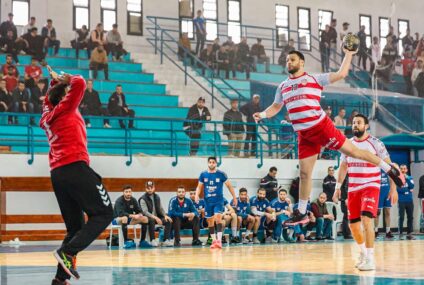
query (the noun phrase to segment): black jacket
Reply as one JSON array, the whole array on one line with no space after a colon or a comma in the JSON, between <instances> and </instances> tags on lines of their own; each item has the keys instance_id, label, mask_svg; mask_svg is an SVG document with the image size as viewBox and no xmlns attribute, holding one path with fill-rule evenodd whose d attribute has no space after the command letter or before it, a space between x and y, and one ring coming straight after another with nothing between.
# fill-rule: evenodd
<instances>
[{"instance_id":1,"label":"black jacket","mask_svg":"<svg viewBox=\"0 0 424 285\"><path fill-rule=\"evenodd\" d=\"M153 193L154 200L156 212L157 212L157 217L161 219L165 217L165 213L162 213L160 209L161 209L161 204L160 197L155 193ZM139 205L142 199L143 200L144 200L148 208L149 213L153 214L153 204L151 199L146 192L138 201Z\"/></svg>"},{"instance_id":2,"label":"black jacket","mask_svg":"<svg viewBox=\"0 0 424 285\"><path fill-rule=\"evenodd\" d=\"M102 108L102 103L101 103L99 95L97 91L93 89L91 93L87 88L84 93L84 95L81 105L86 106L89 111L96 110Z\"/></svg>"},{"instance_id":3,"label":"black jacket","mask_svg":"<svg viewBox=\"0 0 424 285\"><path fill-rule=\"evenodd\" d=\"M30 34L32 33L28 33L21 37L24 39L28 42L29 48L28 46L28 50L33 51L36 53L43 53L45 37L38 35L35 36L35 37Z\"/></svg>"},{"instance_id":4,"label":"black jacket","mask_svg":"<svg viewBox=\"0 0 424 285\"><path fill-rule=\"evenodd\" d=\"M207 121L207 117L211 117L211 115L207 107L204 107L200 115L197 106L197 104L194 104L189 110L187 115L186 120L194 121L196 121L195 122L191 122L185 121L183 125L186 131L199 130L203 127L203 123L201 121ZM209 118L208 122L211 119ZM200 122L196 122L197 121L199 121Z\"/></svg>"},{"instance_id":5,"label":"black jacket","mask_svg":"<svg viewBox=\"0 0 424 285\"><path fill-rule=\"evenodd\" d=\"M266 191L266 200L267 198L270 202L273 200L278 197L278 192L277 194L278 188L278 182L276 178L272 177L268 174L263 178L261 179L260 183L260 187L265 189Z\"/></svg>"},{"instance_id":6,"label":"black jacket","mask_svg":"<svg viewBox=\"0 0 424 285\"><path fill-rule=\"evenodd\" d=\"M259 103L258 105L253 104L253 102L251 101L240 107L240 112L244 115L246 116L246 121L249 123L255 123L255 121L253 117L253 114L261 111Z\"/></svg>"},{"instance_id":7,"label":"black jacket","mask_svg":"<svg viewBox=\"0 0 424 285\"><path fill-rule=\"evenodd\" d=\"M343 201L347 200L348 196L348 175L346 175L345 179L342 184L341 187L341 201Z\"/></svg>"},{"instance_id":8,"label":"black jacket","mask_svg":"<svg viewBox=\"0 0 424 285\"><path fill-rule=\"evenodd\" d=\"M424 199L424 175L422 175L419 180L419 185L418 198L423 199Z\"/></svg>"},{"instance_id":9,"label":"black jacket","mask_svg":"<svg viewBox=\"0 0 424 285\"><path fill-rule=\"evenodd\" d=\"M40 97L44 96L44 92L37 87L35 87L31 89L31 102L36 105L40 105L40 107L43 103L42 99L41 101L40 98Z\"/></svg>"},{"instance_id":10,"label":"black jacket","mask_svg":"<svg viewBox=\"0 0 424 285\"><path fill-rule=\"evenodd\" d=\"M293 198L295 201L295 203L298 203L299 199L299 189L300 177L297 177L293 179L290 187L289 193Z\"/></svg>"},{"instance_id":11,"label":"black jacket","mask_svg":"<svg viewBox=\"0 0 424 285\"><path fill-rule=\"evenodd\" d=\"M8 111L10 111L9 109L11 106L12 101L12 97L9 95L4 91L0 89L0 102L4 102L7 106L8 107Z\"/></svg>"},{"instance_id":12,"label":"black jacket","mask_svg":"<svg viewBox=\"0 0 424 285\"><path fill-rule=\"evenodd\" d=\"M24 89L24 91L20 92L18 88L17 88L12 91L13 102L20 102L18 103L25 102L30 102L30 97L29 93L27 89Z\"/></svg>"},{"instance_id":13,"label":"black jacket","mask_svg":"<svg viewBox=\"0 0 424 285\"><path fill-rule=\"evenodd\" d=\"M7 32L10 30L12 30L13 34L13 40L16 40L17 38L17 29L13 22L5 21L1 23L0 28L0 33L1 37L6 38L7 36Z\"/></svg>"},{"instance_id":14,"label":"black jacket","mask_svg":"<svg viewBox=\"0 0 424 285\"><path fill-rule=\"evenodd\" d=\"M133 197L128 201L124 199L124 198L123 194L122 196L118 198L115 202L114 209L114 217L121 217L125 216L129 217L129 215L142 213L141 209L137 200Z\"/></svg>"},{"instance_id":15,"label":"black jacket","mask_svg":"<svg viewBox=\"0 0 424 285\"><path fill-rule=\"evenodd\" d=\"M236 61L239 63L244 64L250 64L252 60L251 61L250 53L250 49L248 45L248 44L243 43L239 43L238 46L236 57Z\"/></svg>"},{"instance_id":16,"label":"black jacket","mask_svg":"<svg viewBox=\"0 0 424 285\"><path fill-rule=\"evenodd\" d=\"M48 29L46 26L42 28L41 36L42 35L44 37L48 37ZM48 38L55 38L56 40L56 32L54 27L53 26L50 34L50 37Z\"/></svg>"},{"instance_id":17,"label":"black jacket","mask_svg":"<svg viewBox=\"0 0 424 285\"><path fill-rule=\"evenodd\" d=\"M327 197L327 201L332 201L332 198L334 194L335 190L336 183L337 181L335 177L327 175L325 178L324 177L322 188L323 186L323 192L326 193Z\"/></svg>"},{"instance_id":18,"label":"black jacket","mask_svg":"<svg viewBox=\"0 0 424 285\"><path fill-rule=\"evenodd\" d=\"M121 94L122 102L122 106L119 105L119 96L115 91L110 97L108 103L108 110L111 114L115 113L116 110L120 110L121 107L125 107L126 108L128 107L125 100L125 96L122 92Z\"/></svg>"},{"instance_id":19,"label":"black jacket","mask_svg":"<svg viewBox=\"0 0 424 285\"><path fill-rule=\"evenodd\" d=\"M245 129L243 124L242 113L238 111L234 111L231 109L224 113L223 121L228 123L223 123L224 134L227 135L235 133L244 133Z\"/></svg>"}]
</instances>

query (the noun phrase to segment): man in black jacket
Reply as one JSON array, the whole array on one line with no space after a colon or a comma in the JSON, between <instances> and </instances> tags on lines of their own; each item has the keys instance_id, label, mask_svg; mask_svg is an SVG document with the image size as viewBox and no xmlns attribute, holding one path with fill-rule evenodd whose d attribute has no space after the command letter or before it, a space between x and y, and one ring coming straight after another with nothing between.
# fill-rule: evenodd
<instances>
[{"instance_id":1,"label":"man in black jacket","mask_svg":"<svg viewBox=\"0 0 424 285\"><path fill-rule=\"evenodd\" d=\"M190 155L196 155L198 151L200 142L201 135L201 131L203 127L203 121L211 121L211 115L207 107L205 107L205 98L201 97L197 101L197 103L191 106L189 110L187 115L186 120L183 125L184 130L187 135L190 139Z\"/></svg>"},{"instance_id":2,"label":"man in black jacket","mask_svg":"<svg viewBox=\"0 0 424 285\"><path fill-rule=\"evenodd\" d=\"M246 131L246 135L244 149L244 153L245 157L254 156L256 155L257 141L257 133L256 129L257 125L253 117L253 114L261 111L259 101L260 103L260 95L254 94L251 101L240 107L241 113L245 115L247 124Z\"/></svg>"},{"instance_id":3,"label":"man in black jacket","mask_svg":"<svg viewBox=\"0 0 424 285\"><path fill-rule=\"evenodd\" d=\"M229 74L231 66L230 62L230 58L228 53L227 51L227 47L225 46L221 46L219 50L216 54L216 58L217 68L218 77L220 77L220 71L223 70L225 71L225 78L228 79L229 79ZM233 77L235 77L235 72L233 69Z\"/></svg>"},{"instance_id":4,"label":"man in black jacket","mask_svg":"<svg viewBox=\"0 0 424 285\"><path fill-rule=\"evenodd\" d=\"M43 62L45 58L46 54L45 53L44 48L47 43L46 38L42 36L37 34L39 30L35 27L33 27L30 32L22 36L23 41L24 40L26 48L25 49L26 54L30 55L37 59L39 62Z\"/></svg>"},{"instance_id":5,"label":"man in black jacket","mask_svg":"<svg viewBox=\"0 0 424 285\"><path fill-rule=\"evenodd\" d=\"M348 175L346 175L346 177L340 188L341 192L340 200L341 206L341 210L343 214L342 228L342 232L345 240L349 239L349 240L353 239L351 233L349 226L348 213L347 207L348 189ZM338 202L338 198L333 196L333 200L336 204Z\"/></svg>"},{"instance_id":6,"label":"man in black jacket","mask_svg":"<svg viewBox=\"0 0 424 285\"><path fill-rule=\"evenodd\" d=\"M223 118L224 124L223 122L224 135L228 135L228 152L229 156L233 156L240 157L240 152L242 145L245 131L244 127L244 123L242 117L242 113L238 109L238 100L234 98L231 102L231 109L225 112Z\"/></svg>"},{"instance_id":7,"label":"man in black jacket","mask_svg":"<svg viewBox=\"0 0 424 285\"><path fill-rule=\"evenodd\" d=\"M125 185L123 188L123 195L118 198L115 202L114 209L114 219L111 224L117 224L122 225L122 230L125 243L124 248L130 248L135 247L135 243L129 241L128 236L128 232L127 225L148 224L148 220L147 216L143 215L140 207L136 199L132 195L132 185ZM154 235L154 226L149 232L150 235ZM140 242L140 247L142 247L142 238Z\"/></svg>"},{"instance_id":8,"label":"man in black jacket","mask_svg":"<svg viewBox=\"0 0 424 285\"><path fill-rule=\"evenodd\" d=\"M56 33L55 29L52 24L52 20L50 19L47 20L47 24L46 26L42 28L42 37L46 38L47 42L45 52L47 54L49 46L50 47L54 47L54 55L57 55L58 52L60 47L60 42L61 41L57 40Z\"/></svg>"},{"instance_id":9,"label":"man in black jacket","mask_svg":"<svg viewBox=\"0 0 424 285\"><path fill-rule=\"evenodd\" d=\"M36 113L40 114L42 111L42 107L45 97L45 85L46 85L44 80L41 80L37 82L37 86L31 89L31 101L33 105L34 111L34 113Z\"/></svg>"},{"instance_id":10,"label":"man in black jacket","mask_svg":"<svg viewBox=\"0 0 424 285\"><path fill-rule=\"evenodd\" d=\"M8 20L1 23L0 28L0 34L3 38L7 37L7 33L9 30L12 31L13 35L13 40L16 40L17 38L17 29L14 23L13 22L13 17L14 17L13 13L9 13L8 16L9 19Z\"/></svg>"},{"instance_id":11,"label":"man in black jacket","mask_svg":"<svg viewBox=\"0 0 424 285\"><path fill-rule=\"evenodd\" d=\"M420 232L423 233L424 233L424 175L422 175L419 179L419 185L418 198L421 199L421 205L422 203L421 211L420 228Z\"/></svg>"},{"instance_id":12,"label":"man in black jacket","mask_svg":"<svg viewBox=\"0 0 424 285\"><path fill-rule=\"evenodd\" d=\"M134 118L135 114L134 110L129 109L127 103L126 105L125 96L122 91L122 87L119 83L116 87L116 92L115 92L110 96L108 104L108 109L109 113L113 116L126 117ZM134 128L134 120L130 119L128 127L131 128L129 129ZM120 123L121 128L126 128L126 126L123 120L119 120L119 125Z\"/></svg>"},{"instance_id":13,"label":"man in black jacket","mask_svg":"<svg viewBox=\"0 0 424 285\"><path fill-rule=\"evenodd\" d=\"M29 113L33 113L33 105L30 100L30 95L28 91L25 87L25 83L23 81L19 81L18 86L17 88L13 90L12 94L13 100L13 112ZM19 124L16 116L15 119L15 124ZM32 120L31 123L33 123Z\"/></svg>"},{"instance_id":14,"label":"man in black jacket","mask_svg":"<svg viewBox=\"0 0 424 285\"><path fill-rule=\"evenodd\" d=\"M11 104L12 98L6 88L6 82L4 79L0 79L0 112L8 112Z\"/></svg>"},{"instance_id":15,"label":"man in black jacket","mask_svg":"<svg viewBox=\"0 0 424 285\"><path fill-rule=\"evenodd\" d=\"M278 190L279 190L278 186L278 182L276 178L277 172L277 168L273 166L273 167L270 168L268 173L265 177L261 179L260 184L260 188L262 188L266 190L266 199L271 202L272 201L276 198L278 197Z\"/></svg>"},{"instance_id":16,"label":"man in black jacket","mask_svg":"<svg viewBox=\"0 0 424 285\"><path fill-rule=\"evenodd\" d=\"M241 71L242 72L246 71L246 78L249 79L250 77L250 73L251 67L253 63L253 59L250 55L250 49L247 43L247 39L246 37L242 37L240 42L237 46L236 53L236 60L237 70Z\"/></svg>"},{"instance_id":17,"label":"man in black jacket","mask_svg":"<svg viewBox=\"0 0 424 285\"><path fill-rule=\"evenodd\" d=\"M328 175L324 178L322 186L323 188L323 192L326 193L327 197L327 201L331 201L335 191L335 187L337 182L336 178L334 176L334 167L330 166L329 168L328 166Z\"/></svg>"},{"instance_id":18,"label":"man in black jacket","mask_svg":"<svg viewBox=\"0 0 424 285\"><path fill-rule=\"evenodd\" d=\"M85 82L87 82L87 87L85 91L83 99L80 106L81 114L84 116L109 116L109 113L107 109L102 107L102 103L101 103L99 95L97 91L93 89L93 80L89 79ZM109 120L104 118L104 128L112 128L109 124ZM91 127L90 119L85 118L85 122L87 127Z\"/></svg>"}]
</instances>

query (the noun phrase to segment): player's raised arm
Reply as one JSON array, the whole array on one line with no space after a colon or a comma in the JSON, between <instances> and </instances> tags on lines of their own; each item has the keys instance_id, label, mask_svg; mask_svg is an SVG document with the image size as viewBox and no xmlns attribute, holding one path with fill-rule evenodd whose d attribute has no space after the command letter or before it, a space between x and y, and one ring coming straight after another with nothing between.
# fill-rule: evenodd
<instances>
[{"instance_id":1,"label":"player's raised arm","mask_svg":"<svg viewBox=\"0 0 424 285\"><path fill-rule=\"evenodd\" d=\"M274 103L267 108L267 109L262 112L258 112L254 114L253 115L254 118L256 122L266 118L270 118L274 116L279 113L283 106L283 103L275 103L274 101Z\"/></svg>"},{"instance_id":2,"label":"player's raised arm","mask_svg":"<svg viewBox=\"0 0 424 285\"><path fill-rule=\"evenodd\" d=\"M344 58L340 67L338 71L336 72L331 72L330 75L330 83L333 83L343 79L348 76L353 56L357 53L357 49L356 51L350 51L344 48L343 50L345 54Z\"/></svg>"}]
</instances>

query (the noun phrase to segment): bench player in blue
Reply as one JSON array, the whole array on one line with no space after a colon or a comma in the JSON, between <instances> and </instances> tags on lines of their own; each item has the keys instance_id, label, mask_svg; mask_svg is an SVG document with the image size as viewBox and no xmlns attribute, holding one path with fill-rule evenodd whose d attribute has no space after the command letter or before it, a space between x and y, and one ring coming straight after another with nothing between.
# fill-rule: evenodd
<instances>
[{"instance_id":1,"label":"bench player in blue","mask_svg":"<svg viewBox=\"0 0 424 285\"><path fill-rule=\"evenodd\" d=\"M256 224L260 223L260 217L255 218L250 211L250 203L248 197L247 188L240 188L239 191L238 203L236 207L230 203L235 208L237 215L237 237L239 234L241 227L246 227L246 231L243 240L242 239L243 244L249 244L253 242L253 234L252 230ZM255 229L257 230L259 226Z\"/></svg>"},{"instance_id":2,"label":"bench player in blue","mask_svg":"<svg viewBox=\"0 0 424 285\"><path fill-rule=\"evenodd\" d=\"M199 196L202 191L204 191L205 210L205 218L207 219L209 230L213 240L212 243L211 248L222 248L222 215L224 212L224 205L223 186L226 185L233 198L233 205L237 206L237 199L233 188L227 176L224 172L217 169L217 159L214 157L208 157L208 170L202 172L199 177L198 185L196 189L195 200L196 204L199 200ZM217 233L215 236L215 224L217 227Z\"/></svg>"},{"instance_id":3,"label":"bench player in blue","mask_svg":"<svg viewBox=\"0 0 424 285\"><path fill-rule=\"evenodd\" d=\"M391 208L392 206L391 201L389 198L390 187L389 178L387 174L383 171L381 171L381 180L379 200L378 210L377 214L377 218L374 220L375 224L375 238L378 238L379 218L383 210L384 212L384 218L385 226L386 238L390 239L394 238L394 236L390 230L390 214Z\"/></svg>"},{"instance_id":4,"label":"bench player in blue","mask_svg":"<svg viewBox=\"0 0 424 285\"><path fill-rule=\"evenodd\" d=\"M280 240L281 235L282 231L282 225L284 221L290 218L292 211L291 213L290 206L290 199L287 198L287 191L284 189L280 189L278 192L278 197L271 201L271 208L273 208L275 212L276 218L277 216L277 221L273 234L273 242L279 242Z\"/></svg>"},{"instance_id":5,"label":"bench player in blue","mask_svg":"<svg viewBox=\"0 0 424 285\"><path fill-rule=\"evenodd\" d=\"M262 224L266 234L265 243L267 242L272 243L272 235L276 222L276 218L274 209L272 209L270 203L266 198L266 190L263 188L259 188L257 191L257 196L252 197L250 201L251 209L251 213L256 217L260 217L260 223ZM253 243L258 245L259 241L258 238L254 235Z\"/></svg>"}]
</instances>

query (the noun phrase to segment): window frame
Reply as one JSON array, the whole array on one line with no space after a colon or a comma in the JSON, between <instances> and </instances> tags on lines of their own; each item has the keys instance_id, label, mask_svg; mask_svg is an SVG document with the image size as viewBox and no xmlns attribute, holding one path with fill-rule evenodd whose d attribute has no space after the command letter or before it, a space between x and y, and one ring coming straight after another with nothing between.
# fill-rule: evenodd
<instances>
[{"instance_id":1,"label":"window frame","mask_svg":"<svg viewBox=\"0 0 424 285\"><path fill-rule=\"evenodd\" d=\"M211 22L216 24L216 36L219 37L219 28L218 24L219 14L219 9L218 0L213 0L215 1L216 13L216 19L208 18L205 17L204 14L205 9L204 8L205 1L209 1L207 0L203 0L202 2L202 6L203 16L205 20L205 28L207 32L207 26L208 22ZM208 39L208 37L206 34L206 41L210 42L213 41L215 40L213 39ZM209 34L208 32L207 34Z\"/></svg>"},{"instance_id":2,"label":"window frame","mask_svg":"<svg viewBox=\"0 0 424 285\"><path fill-rule=\"evenodd\" d=\"M73 8L73 30L75 31L79 28L76 28L76 9L79 8L83 8L88 10L88 23L87 28L90 32L90 0L87 0L88 4L87 6L83 6L75 5L73 0L72 0Z\"/></svg>"},{"instance_id":3,"label":"window frame","mask_svg":"<svg viewBox=\"0 0 424 285\"><path fill-rule=\"evenodd\" d=\"M241 0L227 0L227 36L231 36L233 41L236 43L240 42L234 41L234 40L233 36L229 34L229 23L233 23L237 25L238 23L240 30L240 39L241 41L242 33L242 4ZM230 1L239 3L239 21L236 21L230 20L230 9L229 5Z\"/></svg>"},{"instance_id":4,"label":"window frame","mask_svg":"<svg viewBox=\"0 0 424 285\"><path fill-rule=\"evenodd\" d=\"M115 1L115 9L105 8L104 9L101 5L101 0L100 0L100 4L101 18L101 23L102 23L104 28L106 28L104 24L104 11L114 11L115 13L115 24L117 24L118 11L117 0L112 0ZM105 29L104 29L106 31L110 31Z\"/></svg>"},{"instance_id":5,"label":"window frame","mask_svg":"<svg viewBox=\"0 0 424 285\"><path fill-rule=\"evenodd\" d=\"M387 36L387 34L383 36L382 35L382 31L381 26L382 28L381 21L382 20L387 20L388 24L388 33L390 29L390 19L387 17L381 17L380 15L379 20L379 42L381 51L383 50L387 42L386 40ZM384 41L384 45L383 43Z\"/></svg>"},{"instance_id":6,"label":"window frame","mask_svg":"<svg viewBox=\"0 0 424 285\"><path fill-rule=\"evenodd\" d=\"M192 32L193 30L191 37L189 34L189 39L192 40L194 40L194 25L193 21L195 14L194 0L190 0L191 4L191 18L187 17L182 17L180 13L180 0L178 2L178 8L179 26L179 32L180 36L181 36L183 32L182 29L182 25L183 21L186 21L191 22L192 28Z\"/></svg>"},{"instance_id":7,"label":"window frame","mask_svg":"<svg viewBox=\"0 0 424 285\"><path fill-rule=\"evenodd\" d=\"M311 8L303 7L297 7L297 27L298 39L300 38L299 33L300 30L306 31L307 30L309 31L309 48L307 49L300 49L302 50L311 51L311 38L312 40L311 33ZM307 10L308 12L308 24L309 28L308 29L302 28L300 28L300 20L299 13L300 15L300 10ZM299 50L300 48L300 43L298 40ZM306 43L307 44L308 46L308 43Z\"/></svg>"},{"instance_id":8,"label":"window frame","mask_svg":"<svg viewBox=\"0 0 424 285\"><path fill-rule=\"evenodd\" d=\"M318 37L320 41L321 39L321 34L323 30L324 32L325 28L325 24L324 27L320 27L321 21L320 23L320 18L319 16L320 12L324 12L331 13L331 17L330 22L328 25L332 26L331 25L331 21L333 20L334 13L335 12L331 10L319 9L318 10Z\"/></svg>"},{"instance_id":9,"label":"window frame","mask_svg":"<svg viewBox=\"0 0 424 285\"><path fill-rule=\"evenodd\" d=\"M28 4L28 17L26 23L22 25L18 25L14 24L17 26L22 27L28 24L29 21L31 16L30 13L31 10L30 9L31 5L30 7L30 0L12 0L11 5L12 10L11 8L13 14L17 14L13 12L13 3L16 2L24 2Z\"/></svg>"},{"instance_id":10,"label":"window frame","mask_svg":"<svg viewBox=\"0 0 424 285\"><path fill-rule=\"evenodd\" d=\"M288 37L287 40L288 42L290 39L290 5L278 4L279 3L275 4L275 17L276 35L276 46L277 48L281 48L284 46L280 45L279 33L279 29L287 30ZM282 6L287 8L287 26L285 26L277 25L277 6Z\"/></svg>"},{"instance_id":11,"label":"window frame","mask_svg":"<svg viewBox=\"0 0 424 285\"><path fill-rule=\"evenodd\" d=\"M399 38L398 41L398 47L399 55L403 56L403 51L404 53L402 42L402 38L400 34L400 23L402 22L406 22L407 24L407 30L409 29L410 31L410 20L406 19L398 19L397 24Z\"/></svg>"},{"instance_id":12,"label":"window frame","mask_svg":"<svg viewBox=\"0 0 424 285\"><path fill-rule=\"evenodd\" d=\"M368 48L371 47L372 43L373 43L372 28L372 15L366 14L359 14L359 29L360 31L361 23L361 19L362 17L370 19L369 20L369 24L370 28L369 29L370 33L365 35L368 37L367 38L371 39L370 40L370 46L368 46Z\"/></svg>"}]
</instances>

